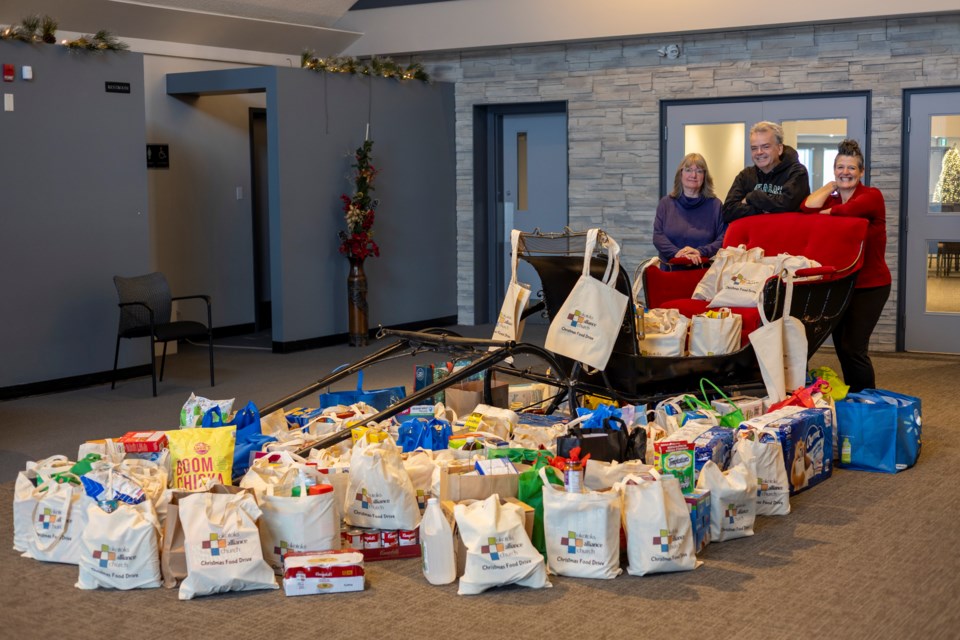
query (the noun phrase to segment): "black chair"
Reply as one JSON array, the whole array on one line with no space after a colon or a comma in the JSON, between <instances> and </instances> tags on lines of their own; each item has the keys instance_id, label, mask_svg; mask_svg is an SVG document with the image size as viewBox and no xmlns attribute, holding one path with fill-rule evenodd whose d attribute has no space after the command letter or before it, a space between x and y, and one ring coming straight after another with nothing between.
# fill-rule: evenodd
<instances>
[{"instance_id":1,"label":"black chair","mask_svg":"<svg viewBox=\"0 0 960 640\"><path fill-rule=\"evenodd\" d=\"M160 375L161 382L163 378L167 341L205 338L208 343L209 353L211 386L214 386L214 371L212 333L212 315L209 295L198 295L173 297L166 279L162 273L156 272L150 274L128 278L115 276L114 280L119 296L120 316L111 389L115 387L118 358L121 338L128 339L150 337L150 352L153 395L157 396L157 380L155 364L155 343L163 342ZM171 321L172 301L199 299L205 300L207 311L207 324L193 321Z\"/></svg>"}]
</instances>

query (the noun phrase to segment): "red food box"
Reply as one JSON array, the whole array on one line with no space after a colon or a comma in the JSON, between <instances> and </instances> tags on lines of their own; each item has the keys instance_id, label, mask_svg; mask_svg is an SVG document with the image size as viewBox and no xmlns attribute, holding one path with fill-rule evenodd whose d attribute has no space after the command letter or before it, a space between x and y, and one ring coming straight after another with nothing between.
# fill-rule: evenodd
<instances>
[{"instance_id":1,"label":"red food box","mask_svg":"<svg viewBox=\"0 0 960 640\"><path fill-rule=\"evenodd\" d=\"M289 596L356 591L362 591L364 587L364 557L360 552L350 549L339 550L292 552L284 555L284 571L283 582L285 595Z\"/></svg>"},{"instance_id":2,"label":"red food box","mask_svg":"<svg viewBox=\"0 0 960 640\"><path fill-rule=\"evenodd\" d=\"M136 431L124 434L118 441L122 443L126 452L131 453L158 452L167 448L168 440L165 431Z\"/></svg>"}]
</instances>

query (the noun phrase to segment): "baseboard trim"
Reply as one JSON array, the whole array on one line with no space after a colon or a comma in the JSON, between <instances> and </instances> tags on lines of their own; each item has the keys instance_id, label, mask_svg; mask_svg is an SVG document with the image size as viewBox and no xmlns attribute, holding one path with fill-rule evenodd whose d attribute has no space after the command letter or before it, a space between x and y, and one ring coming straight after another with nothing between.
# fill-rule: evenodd
<instances>
[{"instance_id":1,"label":"baseboard trim","mask_svg":"<svg viewBox=\"0 0 960 640\"><path fill-rule=\"evenodd\" d=\"M349 336L346 332L334 335L294 341L281 342L273 341L272 348L274 353L289 353L327 347L347 343ZM457 315L394 325L384 328L413 331L436 327L443 327L457 324ZM369 330L369 336L372 341L380 327Z\"/></svg>"},{"instance_id":2,"label":"baseboard trim","mask_svg":"<svg viewBox=\"0 0 960 640\"><path fill-rule=\"evenodd\" d=\"M0 401L10 400L30 396L64 392L86 387L94 386L110 382L114 379L114 372L111 370L44 381L0 388ZM120 380L150 375L150 364L117 369L115 379Z\"/></svg>"}]
</instances>

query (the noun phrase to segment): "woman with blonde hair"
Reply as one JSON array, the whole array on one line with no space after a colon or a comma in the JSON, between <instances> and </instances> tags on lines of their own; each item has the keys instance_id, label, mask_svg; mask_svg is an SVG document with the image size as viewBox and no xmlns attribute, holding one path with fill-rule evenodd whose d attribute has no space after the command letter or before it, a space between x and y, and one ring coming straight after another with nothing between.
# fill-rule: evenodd
<instances>
[{"instance_id":1,"label":"woman with blonde hair","mask_svg":"<svg viewBox=\"0 0 960 640\"><path fill-rule=\"evenodd\" d=\"M710 259L721 248L726 226L721 215L721 201L715 196L712 176L702 155L691 152L683 158L675 175L673 190L660 200L655 214L653 241L664 267L674 258L687 258L694 265L698 265Z\"/></svg>"}]
</instances>

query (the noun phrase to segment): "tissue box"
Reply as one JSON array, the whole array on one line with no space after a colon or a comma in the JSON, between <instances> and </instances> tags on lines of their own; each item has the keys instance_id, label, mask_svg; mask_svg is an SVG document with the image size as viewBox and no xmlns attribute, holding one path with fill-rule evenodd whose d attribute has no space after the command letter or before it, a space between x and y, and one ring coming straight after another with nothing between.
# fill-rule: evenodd
<instances>
[{"instance_id":1,"label":"tissue box","mask_svg":"<svg viewBox=\"0 0 960 640\"><path fill-rule=\"evenodd\" d=\"M709 490L704 490L696 489L684 497L688 507L690 514L695 544L695 553L700 553L710 541L710 512L711 498Z\"/></svg>"},{"instance_id":2,"label":"tissue box","mask_svg":"<svg viewBox=\"0 0 960 640\"><path fill-rule=\"evenodd\" d=\"M316 552L288 552L283 559L284 571L283 584L286 597L290 596L357 591L363 591L365 579L364 568L364 559L362 553L352 550L332 550Z\"/></svg>"},{"instance_id":3,"label":"tissue box","mask_svg":"<svg viewBox=\"0 0 960 640\"><path fill-rule=\"evenodd\" d=\"M729 400L723 399L712 400L711 404L716 411L721 415L725 415L732 412L737 408L741 410L745 420L764 414L764 404L761 398L739 395L731 397Z\"/></svg>"},{"instance_id":4,"label":"tissue box","mask_svg":"<svg viewBox=\"0 0 960 640\"><path fill-rule=\"evenodd\" d=\"M761 428L761 439L764 434L777 437L782 445L785 465L790 486L790 496L809 488L815 486L831 476L833 460L833 432L834 426L830 408L814 408L804 410L773 421Z\"/></svg>"}]
</instances>

